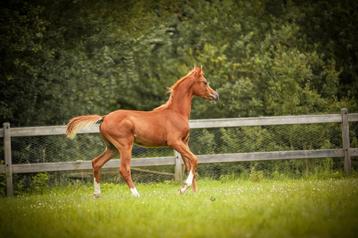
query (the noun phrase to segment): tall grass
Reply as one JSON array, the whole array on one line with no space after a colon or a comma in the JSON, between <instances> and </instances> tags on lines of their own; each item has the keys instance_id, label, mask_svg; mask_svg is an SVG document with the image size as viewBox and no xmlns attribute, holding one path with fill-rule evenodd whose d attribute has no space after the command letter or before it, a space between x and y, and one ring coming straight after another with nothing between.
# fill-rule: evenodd
<instances>
[{"instance_id":1,"label":"tall grass","mask_svg":"<svg viewBox=\"0 0 358 238\"><path fill-rule=\"evenodd\" d=\"M11 198L0 198L0 237L148 237L354 237L358 232L358 178L322 179L298 179L268 180L264 179L258 181L226 179L214 180L203 179L199 181L200 189L198 193L194 194L190 192L184 195L177 195L178 184L170 182L147 184L139 184L138 188L141 193L140 199L132 198L127 188L123 185L107 184L102 184L103 196L95 201L91 196L92 188L83 184L52 188L42 194L24 195Z\"/></svg>"}]
</instances>

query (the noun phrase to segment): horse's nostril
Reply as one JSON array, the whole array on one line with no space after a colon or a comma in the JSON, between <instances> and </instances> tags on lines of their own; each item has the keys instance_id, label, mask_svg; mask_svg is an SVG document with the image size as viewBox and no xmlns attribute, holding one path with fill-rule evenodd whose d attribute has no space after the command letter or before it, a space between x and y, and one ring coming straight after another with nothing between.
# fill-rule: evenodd
<instances>
[{"instance_id":1,"label":"horse's nostril","mask_svg":"<svg viewBox=\"0 0 358 238\"><path fill-rule=\"evenodd\" d=\"M214 92L210 94L210 96L212 100L217 100L215 101L219 100L219 95L215 90Z\"/></svg>"}]
</instances>

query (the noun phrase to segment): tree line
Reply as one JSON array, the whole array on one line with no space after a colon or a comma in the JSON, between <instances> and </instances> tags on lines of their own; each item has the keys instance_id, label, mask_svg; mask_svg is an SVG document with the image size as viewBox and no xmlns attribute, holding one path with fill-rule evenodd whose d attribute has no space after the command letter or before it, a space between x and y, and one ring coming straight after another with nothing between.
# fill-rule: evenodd
<instances>
[{"instance_id":1,"label":"tree line","mask_svg":"<svg viewBox=\"0 0 358 238\"><path fill-rule=\"evenodd\" d=\"M64 124L72 116L82 114L105 114L118 108L150 110L167 100L167 88L195 65L203 65L207 78L222 96L219 105L212 105L199 100L194 101L192 118L230 117L335 112L344 106L353 111L357 109L358 90L357 65L357 20L357 1L267 1L263 0L239 1L77 1L62 0L54 1L6 1L1 3L1 33L0 44L1 84L0 115L1 121L10 121L13 126L23 126Z\"/></svg>"}]
</instances>

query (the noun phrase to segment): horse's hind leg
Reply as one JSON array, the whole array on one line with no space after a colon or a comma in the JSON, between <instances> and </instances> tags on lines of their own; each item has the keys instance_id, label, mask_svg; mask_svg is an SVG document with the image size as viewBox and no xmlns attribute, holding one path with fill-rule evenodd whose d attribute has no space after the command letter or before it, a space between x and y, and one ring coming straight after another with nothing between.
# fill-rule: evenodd
<instances>
[{"instance_id":1,"label":"horse's hind leg","mask_svg":"<svg viewBox=\"0 0 358 238\"><path fill-rule=\"evenodd\" d=\"M120 156L120 166L119 171L123 178L127 184L131 192L134 197L140 197L140 195L137 190L132 180L131 173L130 165L131 159L132 148L132 144L128 144L127 146L122 146L124 147L119 148Z\"/></svg>"},{"instance_id":2,"label":"horse's hind leg","mask_svg":"<svg viewBox=\"0 0 358 238\"><path fill-rule=\"evenodd\" d=\"M93 173L94 177L94 197L97 198L99 197L101 193L100 188L100 170L103 165L109 160L111 159L113 155L113 151L107 147L102 154L101 154L92 160Z\"/></svg>"}]
</instances>

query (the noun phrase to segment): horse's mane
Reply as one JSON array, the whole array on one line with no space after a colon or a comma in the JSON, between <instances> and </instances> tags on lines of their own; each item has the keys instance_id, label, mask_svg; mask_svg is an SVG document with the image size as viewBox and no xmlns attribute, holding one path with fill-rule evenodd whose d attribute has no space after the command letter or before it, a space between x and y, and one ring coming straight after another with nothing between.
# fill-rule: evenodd
<instances>
[{"instance_id":1,"label":"horse's mane","mask_svg":"<svg viewBox=\"0 0 358 238\"><path fill-rule=\"evenodd\" d=\"M172 101L173 97L173 96L178 88L181 84L189 79L193 79L192 75L198 70L198 67L194 67L194 69L193 69L187 73L188 74L184 76L178 80L171 86L168 89L169 94L170 92L170 96L167 102L158 107L154 108L153 111L161 110L167 108L168 104L169 106Z\"/></svg>"},{"instance_id":2,"label":"horse's mane","mask_svg":"<svg viewBox=\"0 0 358 238\"><path fill-rule=\"evenodd\" d=\"M178 80L171 86L169 88L169 92L172 93L178 88L178 86L190 77L191 77L195 70L196 69L194 69L189 72L189 73Z\"/></svg>"}]
</instances>

